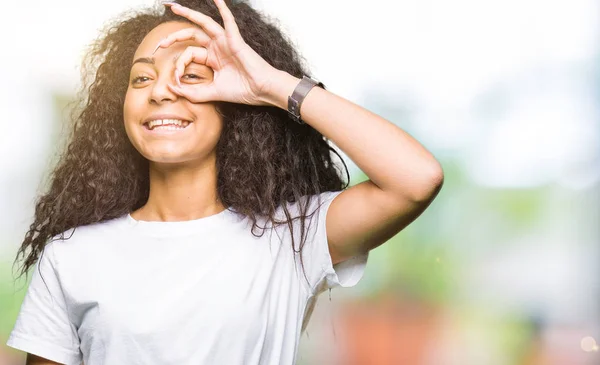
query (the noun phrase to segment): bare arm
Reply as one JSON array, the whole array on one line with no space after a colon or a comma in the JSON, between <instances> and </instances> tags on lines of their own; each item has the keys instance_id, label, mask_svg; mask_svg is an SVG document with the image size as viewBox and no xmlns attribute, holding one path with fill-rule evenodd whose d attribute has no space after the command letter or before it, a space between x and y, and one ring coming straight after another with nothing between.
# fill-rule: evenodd
<instances>
[{"instance_id":1,"label":"bare arm","mask_svg":"<svg viewBox=\"0 0 600 365\"><path fill-rule=\"evenodd\" d=\"M373 249L383 244L417 218L429 205L439 192L443 183L443 171L441 165L427 149L398 126L352 102L316 86L306 97L301 108L302 119L332 141L354 161L369 178L369 180L346 189L331 202L326 221L328 245L333 265ZM272 79L273 90L269 94L268 103L286 110L288 97L301 80L281 70Z\"/></svg>"},{"instance_id":2,"label":"bare arm","mask_svg":"<svg viewBox=\"0 0 600 365\"><path fill-rule=\"evenodd\" d=\"M30 353L27 353L26 365L50 365L61 364L38 356Z\"/></svg>"}]
</instances>

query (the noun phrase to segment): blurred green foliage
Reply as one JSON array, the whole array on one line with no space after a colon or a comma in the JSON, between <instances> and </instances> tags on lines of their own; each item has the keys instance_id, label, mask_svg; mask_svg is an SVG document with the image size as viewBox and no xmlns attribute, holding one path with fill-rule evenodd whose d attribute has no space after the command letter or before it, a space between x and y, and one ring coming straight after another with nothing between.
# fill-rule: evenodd
<instances>
[{"instance_id":1,"label":"blurred green foliage","mask_svg":"<svg viewBox=\"0 0 600 365\"><path fill-rule=\"evenodd\" d=\"M17 280L18 273L13 275L12 262L1 261L0 264L0 340L5 342L14 325L28 286L31 279L31 273L28 274L27 279L24 276ZM9 256L8 259L15 259Z\"/></svg>"}]
</instances>

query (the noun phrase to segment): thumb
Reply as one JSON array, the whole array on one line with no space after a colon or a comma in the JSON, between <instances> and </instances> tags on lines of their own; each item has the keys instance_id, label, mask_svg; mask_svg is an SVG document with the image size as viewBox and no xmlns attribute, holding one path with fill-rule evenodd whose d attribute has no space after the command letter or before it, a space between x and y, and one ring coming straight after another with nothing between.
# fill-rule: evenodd
<instances>
[{"instance_id":1,"label":"thumb","mask_svg":"<svg viewBox=\"0 0 600 365\"><path fill-rule=\"evenodd\" d=\"M185 98L194 103L207 102L216 100L216 96L213 88L207 85L197 85L189 86L185 85L180 87L175 85L167 84L168 88L173 92L178 95Z\"/></svg>"}]
</instances>

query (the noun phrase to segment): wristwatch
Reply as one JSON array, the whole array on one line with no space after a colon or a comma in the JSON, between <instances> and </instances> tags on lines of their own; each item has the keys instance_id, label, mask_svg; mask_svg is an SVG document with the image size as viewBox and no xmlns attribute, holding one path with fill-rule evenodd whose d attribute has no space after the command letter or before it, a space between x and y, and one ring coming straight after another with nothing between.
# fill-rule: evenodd
<instances>
[{"instance_id":1,"label":"wristwatch","mask_svg":"<svg viewBox=\"0 0 600 365\"><path fill-rule=\"evenodd\" d=\"M318 86L324 89L323 83L317 81L305 75L293 92L291 96L288 97L288 112L291 118L300 124L305 124L301 119L300 112L300 108L302 103L306 96L314 86Z\"/></svg>"}]
</instances>

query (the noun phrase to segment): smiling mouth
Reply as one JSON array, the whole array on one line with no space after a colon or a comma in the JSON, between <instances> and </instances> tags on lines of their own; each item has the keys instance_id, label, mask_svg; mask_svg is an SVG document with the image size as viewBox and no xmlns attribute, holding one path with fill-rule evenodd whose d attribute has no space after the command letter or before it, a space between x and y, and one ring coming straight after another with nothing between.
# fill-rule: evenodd
<instances>
[{"instance_id":1,"label":"smiling mouth","mask_svg":"<svg viewBox=\"0 0 600 365\"><path fill-rule=\"evenodd\" d=\"M191 122L183 120L171 119L167 119L163 120L154 120L143 124L147 130L179 130L187 128L191 123Z\"/></svg>"}]
</instances>

